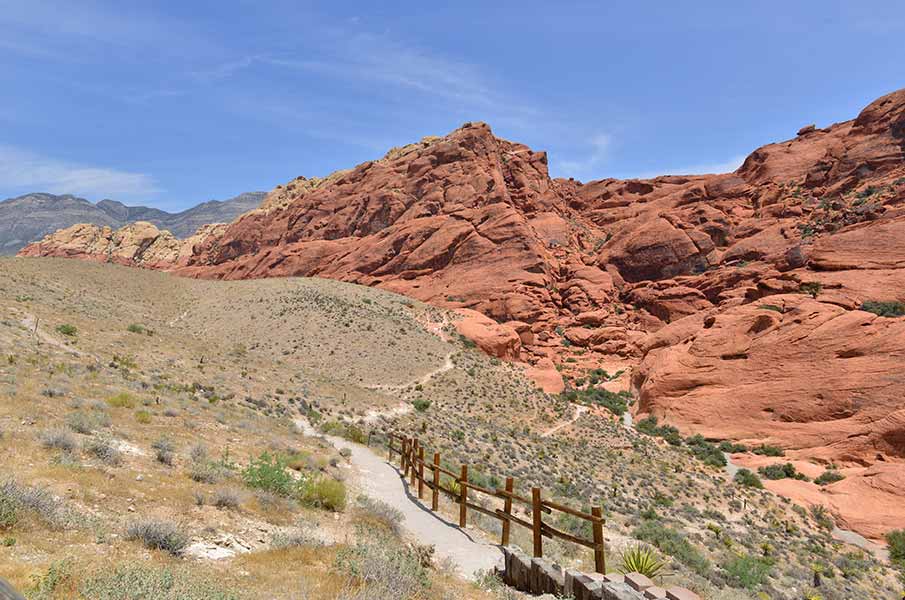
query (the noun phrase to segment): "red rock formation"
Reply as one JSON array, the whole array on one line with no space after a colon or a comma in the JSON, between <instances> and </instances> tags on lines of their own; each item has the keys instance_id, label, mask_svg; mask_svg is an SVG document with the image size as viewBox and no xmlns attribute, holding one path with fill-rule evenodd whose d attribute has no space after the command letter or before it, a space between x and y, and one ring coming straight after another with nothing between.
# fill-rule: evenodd
<instances>
[{"instance_id":1,"label":"red rock formation","mask_svg":"<svg viewBox=\"0 0 905 600\"><path fill-rule=\"evenodd\" d=\"M261 208L173 250L149 253L144 243L97 242L117 237L110 232L49 237L22 254L77 256L171 269L185 276L231 279L299 275L327 277L385 288L445 307L478 311L459 325L489 353L534 364L529 372L550 391L558 388L553 362L574 377L606 360L637 365L632 377L642 412L660 415L687 432L780 444L813 459L867 469L882 461L886 470L905 469L905 441L901 373L905 360L905 319L881 317L859 310L865 301L905 301L905 89L873 101L856 119L825 128L803 127L794 139L756 149L735 173L619 181L611 178L587 183L549 178L545 153L494 137L485 124L468 124L446 136L391 150L385 157L321 179L300 178L271 192ZM870 489L851 480L851 489Z\"/></svg>"}]
</instances>

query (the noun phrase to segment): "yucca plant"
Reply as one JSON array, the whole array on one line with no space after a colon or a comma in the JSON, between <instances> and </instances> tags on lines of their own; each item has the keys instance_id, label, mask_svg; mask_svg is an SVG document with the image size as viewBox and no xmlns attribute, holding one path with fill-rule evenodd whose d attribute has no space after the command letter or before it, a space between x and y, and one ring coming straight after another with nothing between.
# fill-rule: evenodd
<instances>
[{"instance_id":1,"label":"yucca plant","mask_svg":"<svg viewBox=\"0 0 905 600\"><path fill-rule=\"evenodd\" d=\"M641 544L636 544L622 551L621 557L622 564L618 571L623 574L634 572L640 573L650 578L654 577L666 566L666 562L659 558L656 552L652 547Z\"/></svg>"}]
</instances>

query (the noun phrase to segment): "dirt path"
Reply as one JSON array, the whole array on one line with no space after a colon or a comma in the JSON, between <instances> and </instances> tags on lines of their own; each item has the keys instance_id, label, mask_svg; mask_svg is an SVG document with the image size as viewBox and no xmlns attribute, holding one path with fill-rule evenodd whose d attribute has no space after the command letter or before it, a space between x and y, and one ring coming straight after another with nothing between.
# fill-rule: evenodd
<instances>
[{"instance_id":1,"label":"dirt path","mask_svg":"<svg viewBox=\"0 0 905 600\"><path fill-rule=\"evenodd\" d=\"M79 356L85 356L85 353L66 344L62 341L40 328L37 319L33 315L26 313L21 320L21 325L34 334L39 344L43 342L56 347L66 352Z\"/></svg>"},{"instance_id":2,"label":"dirt path","mask_svg":"<svg viewBox=\"0 0 905 600\"><path fill-rule=\"evenodd\" d=\"M334 436L322 436L338 449L348 448L351 452L350 462L355 472L355 483L362 493L387 503L401 511L404 516L403 527L410 538L422 544L434 545L437 559L447 559L457 566L460 574L468 578L473 578L477 571L491 569L502 561L502 553L499 547L482 539L478 532L463 530L445 521L418 500L416 491L414 496L397 469L368 448ZM305 419L297 419L296 423L306 435L319 435Z\"/></svg>"},{"instance_id":3,"label":"dirt path","mask_svg":"<svg viewBox=\"0 0 905 600\"><path fill-rule=\"evenodd\" d=\"M442 365L422 376L402 384L392 385L387 385L379 384L367 386L367 389L382 391L400 391L406 388L420 384L423 385L427 383L433 378L441 374L454 368L454 364L452 360L452 353L448 353L445 357Z\"/></svg>"},{"instance_id":4,"label":"dirt path","mask_svg":"<svg viewBox=\"0 0 905 600\"><path fill-rule=\"evenodd\" d=\"M569 426L576 422L579 418L589 410L588 406L578 405L574 405L575 411L574 416L569 420L559 424L549 429L541 434L541 437L548 437Z\"/></svg>"}]
</instances>

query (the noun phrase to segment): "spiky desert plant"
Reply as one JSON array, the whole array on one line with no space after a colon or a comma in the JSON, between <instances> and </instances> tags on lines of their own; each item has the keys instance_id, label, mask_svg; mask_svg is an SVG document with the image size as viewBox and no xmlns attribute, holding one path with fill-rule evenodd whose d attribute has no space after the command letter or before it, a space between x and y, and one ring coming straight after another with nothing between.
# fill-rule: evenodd
<instances>
[{"instance_id":1,"label":"spiky desert plant","mask_svg":"<svg viewBox=\"0 0 905 600\"><path fill-rule=\"evenodd\" d=\"M634 572L640 573L648 577L653 578L666 566L666 562L659 558L655 550L649 546L642 544L637 544L629 547L622 551L621 557L622 563L619 571L624 574Z\"/></svg>"}]
</instances>

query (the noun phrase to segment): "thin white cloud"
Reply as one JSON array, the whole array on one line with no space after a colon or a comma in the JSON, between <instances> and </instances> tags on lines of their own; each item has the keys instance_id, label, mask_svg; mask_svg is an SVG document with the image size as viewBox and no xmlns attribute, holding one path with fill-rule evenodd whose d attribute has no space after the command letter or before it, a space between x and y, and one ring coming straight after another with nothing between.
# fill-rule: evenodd
<instances>
[{"instance_id":1,"label":"thin white cloud","mask_svg":"<svg viewBox=\"0 0 905 600\"><path fill-rule=\"evenodd\" d=\"M590 152L587 157L581 160L569 160L559 161L558 165L565 176L579 178L578 179L600 177L594 170L600 167L605 161L609 155L613 140L611 135L604 133L598 133L588 140L587 144L590 148Z\"/></svg>"},{"instance_id":2,"label":"thin white cloud","mask_svg":"<svg viewBox=\"0 0 905 600\"><path fill-rule=\"evenodd\" d=\"M0 189L24 191L44 191L52 193L69 193L93 198L144 199L159 191L152 177L145 174L122 171L114 169L76 164L40 155L15 147L0 145Z\"/></svg>"}]
</instances>

